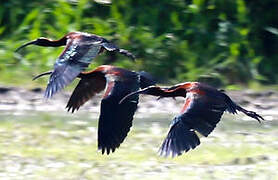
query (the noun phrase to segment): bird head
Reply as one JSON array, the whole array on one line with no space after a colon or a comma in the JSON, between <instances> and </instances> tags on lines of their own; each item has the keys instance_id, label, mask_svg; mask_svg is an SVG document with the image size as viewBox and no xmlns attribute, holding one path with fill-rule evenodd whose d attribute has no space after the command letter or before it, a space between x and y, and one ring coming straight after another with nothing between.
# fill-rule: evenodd
<instances>
[{"instance_id":1,"label":"bird head","mask_svg":"<svg viewBox=\"0 0 278 180\"><path fill-rule=\"evenodd\" d=\"M26 43L21 46L15 50L16 52L25 47L29 45L35 45L49 47L56 47L64 45L66 45L67 41L67 36L62 37L61 39L57 40L52 40L42 37L41 37L37 39Z\"/></svg>"},{"instance_id":2,"label":"bird head","mask_svg":"<svg viewBox=\"0 0 278 180\"><path fill-rule=\"evenodd\" d=\"M15 50L17 52L23 48L29 45L37 45L42 46L47 43L47 39L42 37L41 37L37 39L26 43L21 46Z\"/></svg>"}]
</instances>

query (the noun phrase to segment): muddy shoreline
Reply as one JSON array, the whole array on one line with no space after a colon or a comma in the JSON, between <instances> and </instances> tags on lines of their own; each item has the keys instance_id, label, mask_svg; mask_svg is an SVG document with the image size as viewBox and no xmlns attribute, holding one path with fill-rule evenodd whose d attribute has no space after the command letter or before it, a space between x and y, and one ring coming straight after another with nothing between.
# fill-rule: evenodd
<instances>
[{"instance_id":1,"label":"muddy shoreline","mask_svg":"<svg viewBox=\"0 0 278 180\"><path fill-rule=\"evenodd\" d=\"M66 111L65 107L68 100L71 92L67 91L63 91L57 94L52 98L47 100L43 98L44 90L40 88L28 89L17 87L10 87L0 86L0 111L51 111L49 112L58 111ZM228 91L227 94L232 97L235 102L250 110L256 111L266 117L266 119L272 119L268 116L273 115L278 116L278 92L272 90L259 92L251 90L244 90L242 91ZM177 113L179 112L184 100L183 98L178 98L175 100L169 98L163 99L157 101L155 97L147 96L140 96L140 101L138 110L137 114L141 115L153 113ZM102 94L99 94L91 100L81 107L79 111L94 113L99 113L99 107Z\"/></svg>"}]
</instances>

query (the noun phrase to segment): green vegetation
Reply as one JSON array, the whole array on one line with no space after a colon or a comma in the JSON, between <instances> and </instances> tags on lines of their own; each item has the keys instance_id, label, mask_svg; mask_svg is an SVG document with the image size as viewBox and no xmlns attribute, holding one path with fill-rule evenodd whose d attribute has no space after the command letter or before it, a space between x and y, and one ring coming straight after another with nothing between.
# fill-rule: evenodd
<instances>
[{"instance_id":1,"label":"green vegetation","mask_svg":"<svg viewBox=\"0 0 278 180\"><path fill-rule=\"evenodd\" d=\"M176 0L144 1L124 0L114 0L111 5L98 4L91 0L51 0L44 0L38 1L27 0L23 1L1 1L0 12L0 70L1 74L0 81L11 84L23 84L35 74L51 69L56 58L62 50L62 48L29 47L21 51L20 54L14 53L15 49L23 43L41 36L57 39L71 31L82 31L101 35L134 53L138 58L135 64L120 55L106 53L98 58L91 67L116 60L114 64L135 70L143 70L148 71L165 80L178 81L200 80L219 85L243 84L247 85L266 84L274 84L278 82L277 68L278 64L278 32L277 15L278 3L274 0L255 0L251 1L241 0L194 0L190 1ZM237 88L235 85L230 88Z\"/></svg>"},{"instance_id":2,"label":"green vegetation","mask_svg":"<svg viewBox=\"0 0 278 180\"><path fill-rule=\"evenodd\" d=\"M163 139L167 135L168 124L173 115L154 116L157 118L135 118L134 127L120 148L108 156L96 151L97 121L88 116L86 112L79 112L73 115L62 113L23 112L19 117L12 114L0 112L0 179L90 179L133 179L222 179L226 177L230 179L276 179L278 175L276 170L278 165L277 146L277 120L271 121L260 124L255 121L238 121L226 115L211 135L207 138L201 138L201 145L194 150L174 159L159 157L156 153ZM93 113L92 118L97 116Z\"/></svg>"}]
</instances>

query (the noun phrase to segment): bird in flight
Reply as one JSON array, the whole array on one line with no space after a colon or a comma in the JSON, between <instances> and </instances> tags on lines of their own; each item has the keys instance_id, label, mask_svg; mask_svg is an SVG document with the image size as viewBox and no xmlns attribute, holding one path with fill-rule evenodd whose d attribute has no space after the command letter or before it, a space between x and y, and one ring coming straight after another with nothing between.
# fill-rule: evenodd
<instances>
[{"instance_id":1,"label":"bird in flight","mask_svg":"<svg viewBox=\"0 0 278 180\"><path fill-rule=\"evenodd\" d=\"M255 119L260 122L264 119L255 112L246 110L232 101L230 97L223 92L223 90L218 90L208 85L197 82L187 82L175 85L169 88L163 88L156 86L151 86L134 92L124 97L120 102L120 104L131 98L140 94L144 94L158 96L158 99L168 97L185 97L185 103L179 115L175 116L170 125L170 129L167 136L163 142L159 150L160 155L165 156L173 155L172 157L178 156L198 146L200 143L199 137L197 136L196 131L206 137L213 131L225 111L234 114L242 112L248 116Z\"/></svg>"},{"instance_id":2,"label":"bird in flight","mask_svg":"<svg viewBox=\"0 0 278 180\"><path fill-rule=\"evenodd\" d=\"M105 50L110 51L115 51L128 57L134 60L135 56L127 50L118 48L116 45L110 42L103 37L92 34L81 32L70 32L60 39L58 40L52 40L42 37L27 43L19 47L16 51L18 51L23 48L29 45L33 45L51 47L66 46L64 50L61 54L57 59L54 65L54 70L40 74L33 79L36 79L45 75L51 75L45 92L45 98L49 98L56 93L72 82L81 72L85 70L96 56Z\"/></svg>"},{"instance_id":3,"label":"bird in flight","mask_svg":"<svg viewBox=\"0 0 278 180\"><path fill-rule=\"evenodd\" d=\"M129 98L127 98L125 102L119 104L120 100L127 95L142 88L155 84L155 83L149 74L145 72L135 72L109 65L102 65L89 72L82 72L77 77L81 79L73 92L66 106L67 110L73 112L77 110L86 102L105 89L105 92L101 101L101 106L98 124L98 149L102 151L102 154L107 153L114 152L124 140L128 133L132 125L133 116L137 108L139 95L135 95Z\"/></svg>"}]
</instances>

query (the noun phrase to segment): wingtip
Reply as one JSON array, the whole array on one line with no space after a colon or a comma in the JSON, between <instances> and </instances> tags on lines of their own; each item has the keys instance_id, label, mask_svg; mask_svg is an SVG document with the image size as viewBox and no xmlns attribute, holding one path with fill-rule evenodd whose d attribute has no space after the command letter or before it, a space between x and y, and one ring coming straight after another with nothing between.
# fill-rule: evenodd
<instances>
[{"instance_id":1,"label":"wingtip","mask_svg":"<svg viewBox=\"0 0 278 180\"><path fill-rule=\"evenodd\" d=\"M49 99L50 98L55 94L59 92L65 87L65 83L60 81L59 79L55 78L55 75L53 79L52 75L53 77L53 73L51 73L50 79L45 92L45 98ZM50 73L51 72L47 72L44 74L43 72L43 75L46 75Z\"/></svg>"},{"instance_id":2,"label":"wingtip","mask_svg":"<svg viewBox=\"0 0 278 180\"><path fill-rule=\"evenodd\" d=\"M101 148L101 152L103 156L105 153L105 149L103 148Z\"/></svg>"},{"instance_id":3,"label":"wingtip","mask_svg":"<svg viewBox=\"0 0 278 180\"><path fill-rule=\"evenodd\" d=\"M75 110L72 106L68 105L64 108L68 111L66 112L68 112L73 114L75 111Z\"/></svg>"},{"instance_id":4,"label":"wingtip","mask_svg":"<svg viewBox=\"0 0 278 180\"><path fill-rule=\"evenodd\" d=\"M168 147L162 145L159 149L158 151L158 155L164 158L168 158L169 157L174 158L179 156L182 155L182 152L176 151L178 150L174 150L170 148L169 149L169 144Z\"/></svg>"},{"instance_id":5,"label":"wingtip","mask_svg":"<svg viewBox=\"0 0 278 180\"><path fill-rule=\"evenodd\" d=\"M108 147L103 147L100 145L98 145L98 151L100 151L102 155L106 155L104 154L109 155L110 153L114 153L115 151L118 147L110 147L112 146Z\"/></svg>"},{"instance_id":6,"label":"wingtip","mask_svg":"<svg viewBox=\"0 0 278 180\"><path fill-rule=\"evenodd\" d=\"M56 89L54 89L52 84L48 84L44 94L44 98L47 99L53 98L51 97L57 92Z\"/></svg>"},{"instance_id":7,"label":"wingtip","mask_svg":"<svg viewBox=\"0 0 278 180\"><path fill-rule=\"evenodd\" d=\"M169 131L167 136L164 140L159 150L159 155L164 157L168 157L169 156L174 157L179 156L188 151L195 148L200 144L200 140L194 131L192 131L189 127L185 126L182 122L176 122L173 126L172 124L170 131Z\"/></svg>"},{"instance_id":8,"label":"wingtip","mask_svg":"<svg viewBox=\"0 0 278 180\"><path fill-rule=\"evenodd\" d=\"M52 93L47 91L44 93L44 99L51 99L52 97Z\"/></svg>"},{"instance_id":9,"label":"wingtip","mask_svg":"<svg viewBox=\"0 0 278 180\"><path fill-rule=\"evenodd\" d=\"M98 150L102 152L100 153L103 155L107 154L105 155L108 155L110 154L110 149L108 148L102 147L98 147Z\"/></svg>"}]
</instances>

